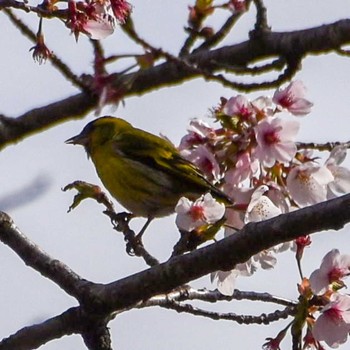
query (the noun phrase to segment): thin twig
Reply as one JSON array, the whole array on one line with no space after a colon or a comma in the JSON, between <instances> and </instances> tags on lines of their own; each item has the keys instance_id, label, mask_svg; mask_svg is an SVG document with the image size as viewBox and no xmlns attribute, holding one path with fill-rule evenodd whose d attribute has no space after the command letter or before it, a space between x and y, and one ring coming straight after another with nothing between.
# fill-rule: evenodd
<instances>
[{"instance_id":1,"label":"thin twig","mask_svg":"<svg viewBox=\"0 0 350 350\"><path fill-rule=\"evenodd\" d=\"M282 57L283 58L278 58L274 60L273 61L260 66L249 67L241 66L234 66L226 64L220 64L213 60L210 61L210 64L225 70L226 72L233 73L236 75L250 75L252 76L270 72L275 70L277 71L281 71L286 65L287 64L286 60Z\"/></svg>"},{"instance_id":2,"label":"thin twig","mask_svg":"<svg viewBox=\"0 0 350 350\"><path fill-rule=\"evenodd\" d=\"M248 92L261 89L266 89L280 86L282 84L290 80L296 73L300 67L300 60L292 63L287 63L286 69L275 79L270 81L266 81L261 83L238 83L230 80L226 78L221 74L214 75L216 74L209 73L200 69L196 68L205 79L218 82L224 86L239 90Z\"/></svg>"},{"instance_id":3,"label":"thin twig","mask_svg":"<svg viewBox=\"0 0 350 350\"><path fill-rule=\"evenodd\" d=\"M160 305L160 307L174 310L180 313L183 312L188 313L195 316L200 316L208 318L215 320L225 320L237 322L239 324L269 324L272 322L287 318L295 313L295 308L286 307L283 311L277 310L271 313L266 314L264 313L260 315L256 316L248 315L238 315L234 313L222 313L209 311L198 308L190 304L180 303L172 301L169 301L165 303Z\"/></svg>"},{"instance_id":4,"label":"thin twig","mask_svg":"<svg viewBox=\"0 0 350 350\"><path fill-rule=\"evenodd\" d=\"M193 28L189 28L186 30L190 33L189 34L179 52L179 57L183 57L189 54L190 52L191 46L192 48L199 36L198 33L198 31Z\"/></svg>"},{"instance_id":5,"label":"thin twig","mask_svg":"<svg viewBox=\"0 0 350 350\"><path fill-rule=\"evenodd\" d=\"M334 142L320 143L316 143L312 142L308 143L301 142L297 142L296 145L299 150L302 149L311 149L321 151L331 151L337 146L341 146L346 148L350 148L350 141L346 141L348 142Z\"/></svg>"},{"instance_id":6,"label":"thin twig","mask_svg":"<svg viewBox=\"0 0 350 350\"><path fill-rule=\"evenodd\" d=\"M257 13L256 17L255 32L258 33L262 33L271 29L268 24L267 15L267 10L263 2L263 0L253 0L254 3L256 7Z\"/></svg>"},{"instance_id":7,"label":"thin twig","mask_svg":"<svg viewBox=\"0 0 350 350\"><path fill-rule=\"evenodd\" d=\"M224 40L231 31L234 26L244 13L248 12L246 11L242 12L239 12L231 14L226 21L218 31L212 36L203 42L199 47L194 50L193 49L193 53L203 50L215 47L216 46L223 40ZM246 4L248 11L251 1L253 0L248 0Z\"/></svg>"},{"instance_id":8,"label":"thin twig","mask_svg":"<svg viewBox=\"0 0 350 350\"><path fill-rule=\"evenodd\" d=\"M11 8L16 9L22 10L28 13L31 12L38 14L40 17L49 18L58 18L63 19L67 18L67 10L59 10L61 9L53 10L49 10L45 8L41 5L34 7L36 6L30 6L27 1L5 0L0 0L0 10L4 9L5 10L10 10Z\"/></svg>"},{"instance_id":9,"label":"thin twig","mask_svg":"<svg viewBox=\"0 0 350 350\"><path fill-rule=\"evenodd\" d=\"M251 91L259 89L265 89L278 86L290 80L296 73L299 69L301 60L295 58L292 60L287 61L287 67L275 80L262 82L263 83L240 83L228 80L221 74L214 74L206 69L202 69L199 65L196 66L183 59L177 57L159 48L156 48L140 37L134 29L128 28L128 35L132 37L134 41L153 52L165 58L169 61L171 61L183 66L190 71L196 74L202 75L205 80L216 81L220 83L224 86L243 91Z\"/></svg>"},{"instance_id":10,"label":"thin twig","mask_svg":"<svg viewBox=\"0 0 350 350\"><path fill-rule=\"evenodd\" d=\"M117 213L115 212L113 203L106 194L100 187L84 181L77 180L65 186L62 190L65 191L74 189L78 192L74 197L72 205L68 208L68 213L75 208L84 200L90 198L105 206L106 209L103 213L109 217L115 230L123 233L126 244L127 242L126 249L128 254L142 257L149 266L154 266L159 264L159 261L150 254L144 247L141 240L137 236L134 231L130 229L129 224L130 221L134 216L128 213Z\"/></svg>"},{"instance_id":11,"label":"thin twig","mask_svg":"<svg viewBox=\"0 0 350 350\"><path fill-rule=\"evenodd\" d=\"M137 307L141 308L144 307L155 306L160 303L164 303L165 300L178 301L198 300L211 303L215 303L219 301L245 300L263 302L267 302L285 306L289 307L293 307L297 305L297 302L287 299L279 297L274 296L268 293L263 293L248 291L243 291L235 290L231 296L221 294L218 290L210 290L202 289L198 290L193 288L189 286L185 286L176 289L169 293L155 296L144 302Z\"/></svg>"},{"instance_id":12,"label":"thin twig","mask_svg":"<svg viewBox=\"0 0 350 350\"><path fill-rule=\"evenodd\" d=\"M129 224L130 219L133 217L131 214L125 213L117 213L107 210L103 213L110 217L110 218L115 230L123 233L126 243L127 241L126 250L129 255L134 255L143 258L147 265L151 267L159 264L160 262L145 249L142 242L135 233L134 231L130 229Z\"/></svg>"}]
</instances>

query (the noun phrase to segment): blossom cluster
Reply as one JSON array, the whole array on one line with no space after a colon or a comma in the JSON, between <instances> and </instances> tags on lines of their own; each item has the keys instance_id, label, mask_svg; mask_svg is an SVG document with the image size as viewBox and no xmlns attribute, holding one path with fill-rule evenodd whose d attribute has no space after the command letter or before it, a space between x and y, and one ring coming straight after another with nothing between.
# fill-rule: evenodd
<instances>
[{"instance_id":1,"label":"blossom cluster","mask_svg":"<svg viewBox=\"0 0 350 350\"><path fill-rule=\"evenodd\" d=\"M350 255L342 254L336 248L327 253L324 257L320 267L311 274L309 279L311 295L319 300L321 305L315 310L320 313L319 317L311 322L312 327L311 332L316 342L324 341L331 347L337 347L341 344L346 342L350 329L350 296L346 294L341 293L341 289L345 286L344 280L350 273ZM316 308L310 308L312 311Z\"/></svg>"},{"instance_id":2,"label":"blossom cluster","mask_svg":"<svg viewBox=\"0 0 350 350\"><path fill-rule=\"evenodd\" d=\"M68 19L66 24L71 30L77 39L80 33L88 35L91 39L100 40L105 38L114 32L114 26L116 22L120 23L124 23L131 11L131 5L125 0L86 0L82 1L68 0Z\"/></svg>"},{"instance_id":3,"label":"blossom cluster","mask_svg":"<svg viewBox=\"0 0 350 350\"><path fill-rule=\"evenodd\" d=\"M203 241L213 237L205 234L207 227L215 226L215 222L225 222L225 236L233 234L247 223L265 220L284 213L321 202L342 194L350 192L350 170L341 165L346 156L346 147L336 146L330 153L328 159L324 162L312 154L312 150L303 148L296 140L300 125L298 117L305 116L311 111L312 103L305 98L305 87L301 81L295 81L283 89L278 89L271 98L262 96L252 101L241 95L222 100L220 105L213 110L212 114L219 127L215 128L198 119L192 120L187 135L182 138L179 148L182 155L199 167L209 180L217 185L231 198L234 205L225 209L224 205L216 201L209 193L192 202L186 198L181 198L176 208L177 217L176 222L180 230L190 232L197 236L204 235ZM307 330L304 340L305 347L311 347L322 350L321 341L332 347L336 347L346 341L350 330L350 296L341 294L340 289L345 286L343 278L350 274L350 255L340 255L338 250L333 250L325 256L320 267L312 273L309 279L305 279L299 288L301 296L308 306L306 322ZM311 243L310 237L305 236L294 242L279 245L256 255L243 264L238 264L233 271L218 271L210 276L212 281L216 281L220 292L230 296L233 292L237 276L251 276L259 267L265 269L273 268L276 263L276 253L290 249L296 250L297 259L301 257L304 247ZM269 338L264 349L277 349L287 331L283 329L277 338Z\"/></svg>"},{"instance_id":4,"label":"blossom cluster","mask_svg":"<svg viewBox=\"0 0 350 350\"><path fill-rule=\"evenodd\" d=\"M225 236L233 234L249 222L265 220L284 213L321 202L342 194L350 192L350 170L341 165L346 156L346 147L338 146L331 151L327 160L323 161L313 154L313 150L304 148L302 144L296 142L302 116L309 114L313 105L306 97L306 89L301 81L294 81L284 88L277 89L271 98L264 96L251 100L240 94L227 99L222 98L220 105L211 112L218 127L213 127L204 121L197 119L191 121L187 135L182 138L179 149L184 157L197 165L210 181L219 187L231 198L234 205L223 210L223 204L217 202L208 194L193 202L183 198L179 202L176 208L177 216L176 222L180 230L192 231L198 235L204 224L212 224L225 217ZM233 271L218 271L210 277L215 280L221 293L229 295L233 293L236 277L241 276L251 276L258 268L271 269L276 263L276 253L290 249L295 249L299 255L301 246L311 244L307 237L302 241L286 243L264 251L254 256L246 263L237 265ZM315 284L313 276L310 281ZM331 302L338 303L338 299Z\"/></svg>"},{"instance_id":5,"label":"blossom cluster","mask_svg":"<svg viewBox=\"0 0 350 350\"><path fill-rule=\"evenodd\" d=\"M298 310L303 314L304 324L306 328L305 336L303 338L303 349L307 349L324 350L323 342L332 348L336 348L347 341L350 330L350 296L346 294L341 293L341 289L345 286L344 280L350 273L350 255L341 254L337 249L333 249L325 255L319 268L312 272L308 280L306 277L299 286L300 295L299 302L304 306ZM274 338L266 338L267 342L263 346L263 350L279 350L281 341L284 339L287 329L291 326L292 322ZM301 316L297 314L296 319Z\"/></svg>"}]
</instances>

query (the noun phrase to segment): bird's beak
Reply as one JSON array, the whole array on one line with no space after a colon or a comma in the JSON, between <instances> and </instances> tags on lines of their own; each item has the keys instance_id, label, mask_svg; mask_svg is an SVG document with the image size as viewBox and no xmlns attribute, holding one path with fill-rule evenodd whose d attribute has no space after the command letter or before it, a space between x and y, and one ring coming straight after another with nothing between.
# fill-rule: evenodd
<instances>
[{"instance_id":1,"label":"bird's beak","mask_svg":"<svg viewBox=\"0 0 350 350\"><path fill-rule=\"evenodd\" d=\"M81 133L82 134L79 134L70 138L65 141L66 144L71 144L76 145L76 144L84 146L84 147L87 146L89 140L88 139L87 135L85 135Z\"/></svg>"}]
</instances>

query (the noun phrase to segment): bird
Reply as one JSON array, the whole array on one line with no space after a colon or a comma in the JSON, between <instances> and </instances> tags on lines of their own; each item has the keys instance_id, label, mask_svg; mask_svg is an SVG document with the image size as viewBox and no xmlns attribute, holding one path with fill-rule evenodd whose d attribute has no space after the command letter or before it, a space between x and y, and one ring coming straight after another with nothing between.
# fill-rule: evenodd
<instances>
[{"instance_id":1,"label":"bird","mask_svg":"<svg viewBox=\"0 0 350 350\"><path fill-rule=\"evenodd\" d=\"M141 236L153 219L170 215L175 212L175 206L181 197L186 197L193 200L208 192L212 194L214 198L226 204L232 203L230 198L207 180L203 174L194 164L182 157L177 148L168 140L140 129L136 128L124 119L110 116L104 116L89 122L78 135L72 137L65 141L67 144L80 145L84 147L87 154L94 164L97 174L108 191L120 204L135 216L147 218L147 222L138 235Z\"/></svg>"}]
</instances>

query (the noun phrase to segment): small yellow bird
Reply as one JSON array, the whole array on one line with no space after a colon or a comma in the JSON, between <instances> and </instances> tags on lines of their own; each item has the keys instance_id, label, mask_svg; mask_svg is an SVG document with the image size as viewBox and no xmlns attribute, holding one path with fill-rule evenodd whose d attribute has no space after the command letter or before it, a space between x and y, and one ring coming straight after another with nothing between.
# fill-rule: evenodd
<instances>
[{"instance_id":1,"label":"small yellow bird","mask_svg":"<svg viewBox=\"0 0 350 350\"><path fill-rule=\"evenodd\" d=\"M182 157L177 149L167 140L142 130L135 128L125 120L108 116L97 119L87 124L80 134L67 140L66 143L82 145L94 163L97 173L105 187L116 200L129 211L136 216L147 217L147 222L141 231L142 234L153 218L167 216L174 212L175 207L179 199L184 196L190 199L195 199L209 191L217 199L227 204L232 202L224 193L207 181L199 169L190 162Z\"/></svg>"}]
</instances>

